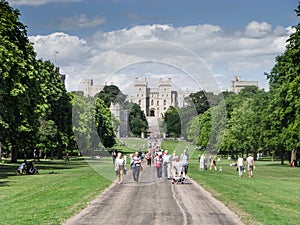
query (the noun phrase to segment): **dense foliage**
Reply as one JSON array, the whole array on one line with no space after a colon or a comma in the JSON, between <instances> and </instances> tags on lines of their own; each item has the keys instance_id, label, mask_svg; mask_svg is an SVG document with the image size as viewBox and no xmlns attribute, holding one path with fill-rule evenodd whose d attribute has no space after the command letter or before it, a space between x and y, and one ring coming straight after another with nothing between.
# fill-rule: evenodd
<instances>
[{"instance_id":1,"label":"dense foliage","mask_svg":"<svg viewBox=\"0 0 300 225\"><path fill-rule=\"evenodd\" d=\"M144 112L143 112L138 104L134 104L130 103L127 107L129 111L128 121L129 123L130 132L133 136L140 137L142 136L142 133L146 133L148 129L148 123Z\"/></svg>"},{"instance_id":2,"label":"dense foliage","mask_svg":"<svg viewBox=\"0 0 300 225\"><path fill-rule=\"evenodd\" d=\"M39 152L56 154L60 157L65 149L74 144L72 137L70 100L68 95L62 82L60 73L51 62L47 61L37 60L32 44L28 41L26 27L19 20L20 12L10 7L6 1L1 0L0 5L0 75L0 141L3 146L2 150L6 153L11 154L11 158L13 162L17 161L18 155L32 155L35 148Z\"/></svg>"}]
</instances>

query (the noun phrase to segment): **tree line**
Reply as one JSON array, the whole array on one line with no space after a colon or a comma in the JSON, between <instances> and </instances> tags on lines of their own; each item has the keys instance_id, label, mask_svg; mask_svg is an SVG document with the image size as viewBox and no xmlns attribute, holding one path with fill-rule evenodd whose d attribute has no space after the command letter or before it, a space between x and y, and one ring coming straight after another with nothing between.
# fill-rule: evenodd
<instances>
[{"instance_id":1,"label":"tree line","mask_svg":"<svg viewBox=\"0 0 300 225\"><path fill-rule=\"evenodd\" d=\"M224 92L218 95L201 91L191 95L189 98L187 106L182 108L172 108L167 111L165 115L165 120L167 129L174 137L185 136L188 140L192 141L205 151L215 151L226 154L236 155L250 152L255 154L259 152L267 152L280 157L282 162L290 157L291 151L299 149L300 143L300 53L300 24L293 27L295 31L292 33L287 41L286 49L284 53L276 57L276 62L270 73L264 73L269 82L270 91L266 92L253 86L247 87L237 94L228 92ZM190 117L186 123L185 115L188 115L192 108L196 109L198 115ZM300 15L300 2L296 10L298 18Z\"/></svg>"}]
</instances>

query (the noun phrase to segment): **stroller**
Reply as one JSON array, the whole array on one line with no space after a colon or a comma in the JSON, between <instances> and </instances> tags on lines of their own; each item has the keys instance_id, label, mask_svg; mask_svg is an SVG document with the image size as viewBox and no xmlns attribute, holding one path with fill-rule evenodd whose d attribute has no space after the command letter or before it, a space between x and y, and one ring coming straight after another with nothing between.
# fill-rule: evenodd
<instances>
[{"instance_id":1,"label":"stroller","mask_svg":"<svg viewBox=\"0 0 300 225\"><path fill-rule=\"evenodd\" d=\"M26 165L25 170L26 174L30 175L39 174L38 170L37 170L33 161L30 162Z\"/></svg>"},{"instance_id":2,"label":"stroller","mask_svg":"<svg viewBox=\"0 0 300 225\"><path fill-rule=\"evenodd\" d=\"M172 167L172 171L171 169L172 175L172 184L179 184L179 183L183 184L185 179L183 176L183 174L181 162L178 161L178 157L177 160L176 158L174 162L173 160Z\"/></svg>"}]
</instances>

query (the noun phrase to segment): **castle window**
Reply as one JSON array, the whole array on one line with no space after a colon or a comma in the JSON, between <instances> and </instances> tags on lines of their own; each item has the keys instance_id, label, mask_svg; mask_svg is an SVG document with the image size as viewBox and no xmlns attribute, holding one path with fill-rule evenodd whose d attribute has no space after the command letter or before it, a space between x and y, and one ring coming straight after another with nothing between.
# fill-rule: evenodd
<instances>
[{"instance_id":1,"label":"castle window","mask_svg":"<svg viewBox=\"0 0 300 225\"><path fill-rule=\"evenodd\" d=\"M137 94L137 97L139 97L139 94Z\"/></svg>"},{"instance_id":2,"label":"castle window","mask_svg":"<svg viewBox=\"0 0 300 225\"><path fill-rule=\"evenodd\" d=\"M164 107L166 104L166 100L164 100Z\"/></svg>"},{"instance_id":3,"label":"castle window","mask_svg":"<svg viewBox=\"0 0 300 225\"><path fill-rule=\"evenodd\" d=\"M157 107L159 105L159 101L157 101Z\"/></svg>"},{"instance_id":4,"label":"castle window","mask_svg":"<svg viewBox=\"0 0 300 225\"><path fill-rule=\"evenodd\" d=\"M141 100L140 101L139 99L138 104L141 105Z\"/></svg>"},{"instance_id":5,"label":"castle window","mask_svg":"<svg viewBox=\"0 0 300 225\"><path fill-rule=\"evenodd\" d=\"M166 110L166 107L164 107L164 110Z\"/></svg>"},{"instance_id":6,"label":"castle window","mask_svg":"<svg viewBox=\"0 0 300 225\"><path fill-rule=\"evenodd\" d=\"M141 91L141 88L139 88L139 91Z\"/></svg>"},{"instance_id":7,"label":"castle window","mask_svg":"<svg viewBox=\"0 0 300 225\"><path fill-rule=\"evenodd\" d=\"M154 104L154 101L152 99L151 101L151 106L155 105Z\"/></svg>"},{"instance_id":8,"label":"castle window","mask_svg":"<svg viewBox=\"0 0 300 225\"><path fill-rule=\"evenodd\" d=\"M163 90L166 91L166 88Z\"/></svg>"}]
</instances>

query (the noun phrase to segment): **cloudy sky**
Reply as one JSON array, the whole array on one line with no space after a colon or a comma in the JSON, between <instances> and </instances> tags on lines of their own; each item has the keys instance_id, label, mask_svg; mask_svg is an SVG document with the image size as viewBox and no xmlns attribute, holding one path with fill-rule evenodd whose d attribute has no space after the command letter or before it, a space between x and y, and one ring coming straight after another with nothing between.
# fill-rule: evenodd
<instances>
[{"instance_id":1,"label":"cloudy sky","mask_svg":"<svg viewBox=\"0 0 300 225\"><path fill-rule=\"evenodd\" d=\"M180 88L220 90L230 89L230 82L236 76L241 76L241 80L258 81L260 88L268 89L268 82L263 72L269 72L274 65L276 56L284 52L286 41L293 30L292 26L299 22L294 11L298 4L298 0L171 0L71 0L8 0L11 6L20 10L21 14L20 21L26 25L30 41L33 42L39 59L50 60L59 67L61 72L67 76L66 84L68 91L82 89L83 80L92 78L96 84L111 83L118 85L124 92L131 86L135 77L146 77L153 82L159 78L171 77L174 85Z\"/></svg>"}]
</instances>

